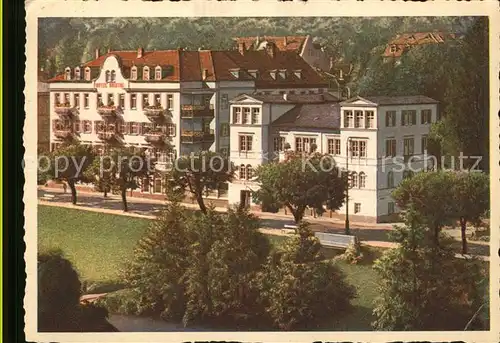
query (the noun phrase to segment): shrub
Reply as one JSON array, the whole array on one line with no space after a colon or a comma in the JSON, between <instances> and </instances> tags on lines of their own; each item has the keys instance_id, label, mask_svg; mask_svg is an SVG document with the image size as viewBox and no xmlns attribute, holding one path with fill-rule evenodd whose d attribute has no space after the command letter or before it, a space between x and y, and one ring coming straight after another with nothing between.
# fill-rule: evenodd
<instances>
[{"instance_id":1,"label":"shrub","mask_svg":"<svg viewBox=\"0 0 500 343\"><path fill-rule=\"evenodd\" d=\"M351 264L357 264L361 262L363 260L364 256L361 245L359 241L357 241L354 243L349 245L343 254L339 255L337 258Z\"/></svg>"}]
</instances>

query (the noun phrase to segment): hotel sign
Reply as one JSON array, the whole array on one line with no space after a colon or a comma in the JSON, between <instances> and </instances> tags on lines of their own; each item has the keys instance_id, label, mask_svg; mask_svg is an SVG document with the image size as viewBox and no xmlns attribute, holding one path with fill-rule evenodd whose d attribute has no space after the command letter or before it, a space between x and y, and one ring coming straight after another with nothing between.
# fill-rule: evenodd
<instances>
[{"instance_id":1,"label":"hotel sign","mask_svg":"<svg viewBox=\"0 0 500 343\"><path fill-rule=\"evenodd\" d=\"M124 84L122 83L96 83L95 86L97 88L123 88L124 86Z\"/></svg>"}]
</instances>

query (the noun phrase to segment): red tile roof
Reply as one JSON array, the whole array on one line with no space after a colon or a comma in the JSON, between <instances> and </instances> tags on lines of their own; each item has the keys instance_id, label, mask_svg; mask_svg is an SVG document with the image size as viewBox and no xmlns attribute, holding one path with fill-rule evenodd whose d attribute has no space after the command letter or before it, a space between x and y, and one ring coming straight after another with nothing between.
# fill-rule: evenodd
<instances>
[{"instance_id":1,"label":"red tile roof","mask_svg":"<svg viewBox=\"0 0 500 343\"><path fill-rule=\"evenodd\" d=\"M327 84L318 73L297 54L290 51L275 51L274 58L265 51L246 51L242 55L238 50L220 51L201 50L197 51L188 51L177 49L179 50L151 51L145 51L140 59L136 51L112 51L84 64L82 70L83 76L85 67L90 67L97 72L108 56L116 56L120 63L124 76L128 78L130 74L130 68L135 65L141 68L145 66L155 67L159 65L163 67L172 66L172 71L164 76L162 80L167 82L192 81L219 81L254 80L254 78L248 71L257 70L255 81L256 86L260 88L283 86L296 88L313 87L327 87ZM271 69L278 71L283 69L287 70L286 77L273 79L270 74ZM60 74L49 81L65 81L64 74ZM238 79L230 73L232 69L240 69L240 75ZM295 70L300 70L301 75L300 79L295 76ZM204 69L207 77L203 80ZM83 80L73 80L79 83ZM149 81L138 80L144 83ZM154 75L154 69L150 72Z\"/></svg>"},{"instance_id":2,"label":"red tile roof","mask_svg":"<svg viewBox=\"0 0 500 343\"><path fill-rule=\"evenodd\" d=\"M452 40L456 38L455 34L451 33L435 32L419 32L415 33L406 33L398 35L389 42L384 52L383 57L399 57L412 46L430 44L436 44L443 43L448 40Z\"/></svg>"},{"instance_id":3,"label":"red tile roof","mask_svg":"<svg viewBox=\"0 0 500 343\"><path fill-rule=\"evenodd\" d=\"M246 49L255 49L256 41L262 42L266 41L269 42L273 42L280 51L293 51L297 53L301 52L303 44L307 38L307 36L262 36L260 37L240 37L232 38L238 43L245 43Z\"/></svg>"}]
</instances>

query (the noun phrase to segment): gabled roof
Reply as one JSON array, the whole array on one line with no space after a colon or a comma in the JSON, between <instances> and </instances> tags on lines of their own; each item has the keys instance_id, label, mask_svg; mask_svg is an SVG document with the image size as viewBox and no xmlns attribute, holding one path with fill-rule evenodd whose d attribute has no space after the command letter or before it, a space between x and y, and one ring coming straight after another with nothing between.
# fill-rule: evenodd
<instances>
[{"instance_id":1,"label":"gabled roof","mask_svg":"<svg viewBox=\"0 0 500 343\"><path fill-rule=\"evenodd\" d=\"M302 47L308 36L260 36L258 37L240 37L232 38L238 43L245 43L246 49L251 50L257 49L260 44L264 42L270 42L274 43L279 50L284 51L293 51L299 54L302 50Z\"/></svg>"},{"instance_id":2,"label":"gabled roof","mask_svg":"<svg viewBox=\"0 0 500 343\"><path fill-rule=\"evenodd\" d=\"M315 104L334 103L338 103L339 99L330 93L316 94L286 94L286 100L285 95L277 94L271 94L267 95L252 93L254 94L243 94L239 95L230 101L232 103L237 103L243 100L247 99L262 103L289 104Z\"/></svg>"},{"instance_id":3,"label":"gabled roof","mask_svg":"<svg viewBox=\"0 0 500 343\"><path fill-rule=\"evenodd\" d=\"M275 120L272 124L273 127L292 128L307 128L330 129L340 129L340 107L338 103L320 103L316 104L304 104L298 105Z\"/></svg>"},{"instance_id":4,"label":"gabled roof","mask_svg":"<svg viewBox=\"0 0 500 343\"><path fill-rule=\"evenodd\" d=\"M438 44L443 43L447 41L456 39L456 35L453 33L448 33L433 31L435 32L425 32L407 33L399 34L389 42L383 54L384 57L399 57L411 46L430 44Z\"/></svg>"},{"instance_id":5,"label":"gabled roof","mask_svg":"<svg viewBox=\"0 0 500 343\"><path fill-rule=\"evenodd\" d=\"M344 105L351 105L357 101L363 101L369 105L404 105L427 104L438 104L438 101L429 97L422 95L411 95L407 96L357 96L350 99L344 101L339 104Z\"/></svg>"}]
</instances>

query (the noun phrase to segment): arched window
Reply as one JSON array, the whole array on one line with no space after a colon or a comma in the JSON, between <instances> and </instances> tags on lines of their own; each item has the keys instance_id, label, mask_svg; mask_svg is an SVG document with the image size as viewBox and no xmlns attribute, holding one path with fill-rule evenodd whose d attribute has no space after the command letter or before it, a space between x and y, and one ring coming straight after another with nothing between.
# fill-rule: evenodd
<instances>
[{"instance_id":1,"label":"arched window","mask_svg":"<svg viewBox=\"0 0 500 343\"><path fill-rule=\"evenodd\" d=\"M391 171L390 170L387 174L387 188L394 188L394 173Z\"/></svg>"},{"instance_id":2,"label":"arched window","mask_svg":"<svg viewBox=\"0 0 500 343\"><path fill-rule=\"evenodd\" d=\"M111 72L111 82L115 82L116 80L116 72L117 71L113 70Z\"/></svg>"},{"instance_id":3,"label":"arched window","mask_svg":"<svg viewBox=\"0 0 500 343\"><path fill-rule=\"evenodd\" d=\"M89 81L90 79L91 81L91 71L89 67L85 68L85 80Z\"/></svg>"},{"instance_id":4,"label":"arched window","mask_svg":"<svg viewBox=\"0 0 500 343\"><path fill-rule=\"evenodd\" d=\"M251 180L253 176L253 169L251 165L247 165L246 168L246 178L247 180Z\"/></svg>"},{"instance_id":5,"label":"arched window","mask_svg":"<svg viewBox=\"0 0 500 343\"><path fill-rule=\"evenodd\" d=\"M162 68L159 66L158 65L155 69L155 80L161 80L162 78Z\"/></svg>"},{"instance_id":6,"label":"arched window","mask_svg":"<svg viewBox=\"0 0 500 343\"><path fill-rule=\"evenodd\" d=\"M80 67L76 67L75 70L75 79L80 80L81 76L81 72Z\"/></svg>"},{"instance_id":7,"label":"arched window","mask_svg":"<svg viewBox=\"0 0 500 343\"><path fill-rule=\"evenodd\" d=\"M358 176L356 172L352 172L351 177L351 187L353 188L357 188L358 186Z\"/></svg>"},{"instance_id":8,"label":"arched window","mask_svg":"<svg viewBox=\"0 0 500 343\"><path fill-rule=\"evenodd\" d=\"M106 82L110 82L110 71L108 70L106 70L105 75L105 80Z\"/></svg>"},{"instance_id":9,"label":"arched window","mask_svg":"<svg viewBox=\"0 0 500 343\"><path fill-rule=\"evenodd\" d=\"M71 69L68 67L66 67L65 70L65 79L67 80L71 80Z\"/></svg>"},{"instance_id":10,"label":"arched window","mask_svg":"<svg viewBox=\"0 0 500 343\"><path fill-rule=\"evenodd\" d=\"M366 174L364 172L360 172L359 175L359 188L365 188L366 186Z\"/></svg>"},{"instance_id":11,"label":"arched window","mask_svg":"<svg viewBox=\"0 0 500 343\"><path fill-rule=\"evenodd\" d=\"M246 168L244 164L241 164L239 168L239 179L244 180L246 179Z\"/></svg>"},{"instance_id":12,"label":"arched window","mask_svg":"<svg viewBox=\"0 0 500 343\"><path fill-rule=\"evenodd\" d=\"M131 69L131 74L130 78L133 80L137 80L137 67L135 66L134 65Z\"/></svg>"},{"instance_id":13,"label":"arched window","mask_svg":"<svg viewBox=\"0 0 500 343\"><path fill-rule=\"evenodd\" d=\"M143 69L143 80L150 80L150 71L148 66L145 66Z\"/></svg>"}]
</instances>

